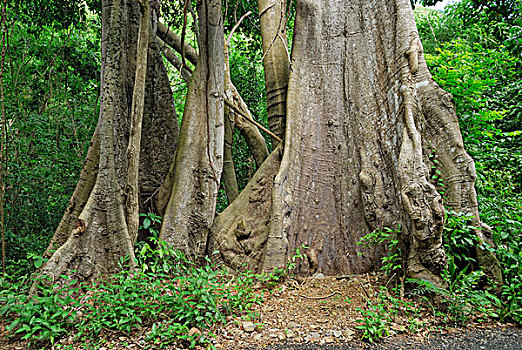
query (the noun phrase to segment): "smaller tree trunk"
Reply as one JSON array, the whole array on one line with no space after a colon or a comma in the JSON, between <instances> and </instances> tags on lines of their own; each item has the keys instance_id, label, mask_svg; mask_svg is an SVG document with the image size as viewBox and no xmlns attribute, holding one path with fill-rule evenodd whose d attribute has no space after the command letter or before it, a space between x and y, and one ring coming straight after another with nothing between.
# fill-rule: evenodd
<instances>
[{"instance_id":1,"label":"smaller tree trunk","mask_svg":"<svg viewBox=\"0 0 522 350\"><path fill-rule=\"evenodd\" d=\"M248 120L246 119L254 120L248 107L240 95L236 88L231 82L227 82L227 86L226 95L228 100L233 102L241 112L245 113L248 118L245 118L235 111L230 111L234 116L235 126L240 130L241 134L245 140L250 151L251 152L258 167L262 164L269 154L265 139L261 134L258 127Z\"/></svg>"},{"instance_id":2,"label":"smaller tree trunk","mask_svg":"<svg viewBox=\"0 0 522 350\"><path fill-rule=\"evenodd\" d=\"M139 170L141 143L142 127L144 109L147 66L147 57L149 44L150 30L150 21L151 17L149 0L138 0L141 10L141 16L137 42L137 48L136 69L131 110L131 120L129 140L127 150L127 158L128 168L126 190L126 220L131 241L134 243L138 235L139 219Z\"/></svg>"},{"instance_id":3,"label":"smaller tree trunk","mask_svg":"<svg viewBox=\"0 0 522 350\"><path fill-rule=\"evenodd\" d=\"M251 152L258 167L259 167L269 154L265 140L261 134L258 127L233 110L225 106L225 112L234 123L234 125L239 129L247 144ZM225 76L225 96L241 111L247 115L252 121L253 119L250 112L246 104L231 81L230 70L228 63L228 58L225 58L226 63ZM167 59L181 74L185 81L189 81L193 73L183 66L181 61L172 50L165 46L166 43L161 39L157 38L159 44ZM162 37L169 38L170 46L176 49L175 44L181 41L178 37L163 25L163 32ZM160 198L169 198L165 194L172 185L167 185L173 181L173 177L170 176L160 190ZM187 44L186 50L193 53L188 56L190 61L195 64L192 60L197 56L194 49ZM164 213L167 204L163 199L158 205L160 209L160 213ZM227 152L227 140L225 142L225 166L229 165ZM224 168L224 172L223 176L229 180L228 174L230 170ZM229 187L238 187L231 183ZM235 180L231 179L232 183Z\"/></svg>"},{"instance_id":4,"label":"smaller tree trunk","mask_svg":"<svg viewBox=\"0 0 522 350\"><path fill-rule=\"evenodd\" d=\"M282 140L285 134L286 112L286 98L289 75L289 62L290 58L288 52L286 30L286 0L258 0L258 6L261 25L261 29L263 50L263 60L267 98L267 111L270 130ZM272 137L272 143L274 147L278 144L277 140Z\"/></svg>"},{"instance_id":5,"label":"smaller tree trunk","mask_svg":"<svg viewBox=\"0 0 522 350\"><path fill-rule=\"evenodd\" d=\"M232 147L233 148L234 121L231 117L230 108L225 105L224 116L225 129L224 144L224 154L223 177L223 182L225 189L227 195L228 203L232 203L236 199L239 194L239 190L234 166Z\"/></svg>"},{"instance_id":6,"label":"smaller tree trunk","mask_svg":"<svg viewBox=\"0 0 522 350\"><path fill-rule=\"evenodd\" d=\"M175 159L175 173L172 191L160 233L160 238L177 248L197 256L203 255L206 251L208 235L214 219L217 196L223 165L224 125L223 112L224 76L224 35L220 0L203 0L198 7L200 32L200 56L189 87L182 124L179 144Z\"/></svg>"},{"instance_id":7,"label":"smaller tree trunk","mask_svg":"<svg viewBox=\"0 0 522 350\"><path fill-rule=\"evenodd\" d=\"M237 113L234 113L235 117L235 126L239 129L247 144L251 152L258 167L259 167L269 154L268 148L264 138L257 127ZM248 107L240 95L230 78L230 72L228 67L228 72L225 77L226 81L226 89L225 93L228 99L252 120L254 120ZM180 53L181 39L173 32L168 30L161 22L158 26L159 31L158 34L161 40ZM188 76L186 68L182 68L182 62L172 51L166 50L166 57L175 68L181 71L182 76ZM185 51L190 62L196 64L198 59L198 55L193 47L185 43ZM188 82L188 77L184 79Z\"/></svg>"}]
</instances>

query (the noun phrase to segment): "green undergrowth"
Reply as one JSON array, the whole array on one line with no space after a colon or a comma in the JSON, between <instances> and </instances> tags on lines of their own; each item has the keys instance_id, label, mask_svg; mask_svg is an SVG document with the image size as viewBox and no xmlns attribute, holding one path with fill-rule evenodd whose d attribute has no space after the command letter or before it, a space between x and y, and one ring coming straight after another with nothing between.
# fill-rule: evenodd
<instances>
[{"instance_id":1,"label":"green undergrowth","mask_svg":"<svg viewBox=\"0 0 522 350\"><path fill-rule=\"evenodd\" d=\"M62 275L59 283L44 280L37 284L37 291L30 296L29 289L34 281L34 276L17 274L0 276L0 315L4 320L9 336L29 341L28 348L68 348L61 340L68 339L75 344L82 344L83 349L98 349L116 335L121 339L131 339L144 335L144 348L153 349L165 348L175 343L193 349L196 345L212 348L211 326L225 323L229 316L251 319L257 318L252 307L263 302L263 293L281 284L296 266L296 260L304 257L301 251L307 247L300 247L284 267L270 273L256 274L249 271L232 275L226 267L213 261L212 257L206 257L197 263L165 242L158 239L161 217L150 214L140 214L142 221L141 229L149 232L150 238L137 244L135 250L137 267L133 273L129 272L127 259L120 259L121 272L106 278L87 283ZM36 269L46 262L42 258L31 255L23 265L33 264Z\"/></svg>"},{"instance_id":2,"label":"green undergrowth","mask_svg":"<svg viewBox=\"0 0 522 350\"><path fill-rule=\"evenodd\" d=\"M146 342L143 348L160 349L177 342L193 349L197 344L209 347L212 335L209 329L213 324L223 323L229 315L247 315L255 304L262 302L262 294L254 289L257 275L250 274L230 275L225 268L206 257L204 264L195 264L183 254L152 238L150 243L142 243L137 248L138 269L133 273L124 271L113 276L109 279L85 283L62 276L65 283L59 286L48 283L40 283L35 295L29 296L28 291L30 279L18 281L7 275L0 279L0 315L8 324L7 329L10 335L29 341L29 349L44 348L54 345L56 349L62 346L58 340L73 337L74 344L79 344L88 349L102 347L104 339L114 335L129 338L144 333Z\"/></svg>"},{"instance_id":3,"label":"green undergrowth","mask_svg":"<svg viewBox=\"0 0 522 350\"><path fill-rule=\"evenodd\" d=\"M442 326L463 326L472 321L489 321L512 322L522 325L522 248L519 237L522 226L520 201L506 199L503 204L507 206L506 212L514 216L510 219L503 217L491 222L493 226L492 235L494 247L478 241L471 223L471 216L451 211L446 211L446 222L443 243L448 259L447 267L442 272L444 287L437 286L428 281L406 278L401 262L400 228L386 228L377 230L363 237L359 244L367 247L384 246L388 253L382 259L382 270L386 276L384 284L373 290L371 285L365 287L366 301L362 308L357 308L361 316L357 327L362 333L361 338L373 342L390 335L393 332L415 332L422 328L430 328ZM492 251L500 262L505 283L499 286L488 280L483 270L478 266L473 253L476 247ZM487 212L485 216L491 219L494 212L498 214L498 210L492 209L492 213ZM399 325L398 319L407 320L404 325ZM489 201L484 201L485 205L494 205ZM426 319L421 315L430 315Z\"/></svg>"}]
</instances>

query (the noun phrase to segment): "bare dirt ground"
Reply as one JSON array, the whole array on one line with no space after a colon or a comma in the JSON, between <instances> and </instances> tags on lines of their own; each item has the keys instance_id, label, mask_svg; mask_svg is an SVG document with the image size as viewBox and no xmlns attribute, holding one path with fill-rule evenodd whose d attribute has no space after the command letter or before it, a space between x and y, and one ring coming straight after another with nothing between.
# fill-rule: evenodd
<instances>
[{"instance_id":1,"label":"bare dirt ground","mask_svg":"<svg viewBox=\"0 0 522 350\"><path fill-rule=\"evenodd\" d=\"M216 338L214 344L216 348L232 349L418 349L522 349L522 330L508 324L478 322L475 318L464 328L451 328L444 324L428 310L419 308L417 314L398 315L392 324L389 336L372 344L361 341L362 331L356 328L362 318L357 308L362 308L368 298L372 298L379 286L387 282L382 275L366 275L364 276L346 276L342 278L329 277L292 280L265 298L265 303L257 308L251 316L258 316L252 321L236 319L221 327L215 329Z\"/></svg>"},{"instance_id":2,"label":"bare dirt ground","mask_svg":"<svg viewBox=\"0 0 522 350\"><path fill-rule=\"evenodd\" d=\"M216 324L209 329L215 336L211 344L217 349L273 350L286 349L336 349L472 349L480 350L484 349L522 350L522 330L512 325L493 322L482 322L476 317L465 327L452 328L439 317L435 317L432 310L415 305L409 312L399 312L391 324L389 336L373 343L361 340L363 332L356 328L362 318L359 308L363 308L367 300L373 300L379 285L386 284L386 280L381 274L358 276L345 276L341 278L319 276L303 279L291 279L284 284L264 293L264 303L255 307L251 312L240 317L229 317L226 324ZM96 341L91 344L72 344L74 349L156 349L155 345L144 343L145 332L136 332L131 335L114 333L103 335L100 342ZM2 323L0 319L0 350L41 349L34 345L28 347L26 342L20 342L2 337ZM184 345L169 345L165 349L185 349ZM60 341L64 345L69 342L66 338Z\"/></svg>"}]
</instances>

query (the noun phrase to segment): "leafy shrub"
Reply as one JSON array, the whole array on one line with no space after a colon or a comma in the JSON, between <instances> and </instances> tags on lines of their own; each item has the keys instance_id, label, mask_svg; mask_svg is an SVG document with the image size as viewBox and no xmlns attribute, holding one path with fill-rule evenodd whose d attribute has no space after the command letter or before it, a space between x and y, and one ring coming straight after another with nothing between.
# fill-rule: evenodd
<instances>
[{"instance_id":1,"label":"leafy shrub","mask_svg":"<svg viewBox=\"0 0 522 350\"><path fill-rule=\"evenodd\" d=\"M392 321L389 312L385 308L384 304L378 302L376 303L368 299L364 308L356 308L361 314L363 318L355 321L361 323L355 327L363 331L362 339L366 339L371 342L373 342L389 335L389 324Z\"/></svg>"},{"instance_id":2,"label":"leafy shrub","mask_svg":"<svg viewBox=\"0 0 522 350\"><path fill-rule=\"evenodd\" d=\"M399 237L401 231L400 224L395 228L385 227L381 229L377 229L362 237L360 241L356 244L366 247L385 246L387 253L387 255L381 258L382 264L381 270L385 272L385 274L391 277L401 277L402 267L401 261L402 259L402 250Z\"/></svg>"},{"instance_id":3,"label":"leafy shrub","mask_svg":"<svg viewBox=\"0 0 522 350\"><path fill-rule=\"evenodd\" d=\"M78 303L72 298L72 294L77 290L70 288L76 281L69 281L65 287L53 289L43 284L39 284L35 295L31 296L20 292L19 285L10 283L5 277L1 279L0 285L4 288L0 291L0 305L3 305L0 311L0 316L13 320L7 328L7 331L22 335L21 338L25 340L38 341L48 341L52 344L59 338L67 333L69 326L73 324L75 320L76 313L73 308Z\"/></svg>"},{"instance_id":4,"label":"leafy shrub","mask_svg":"<svg viewBox=\"0 0 522 350\"><path fill-rule=\"evenodd\" d=\"M426 59L435 80L442 88L450 92L453 96L455 101L457 114L460 120L463 136L467 144L477 144L501 134L501 130L493 123L504 118L506 110L492 109L486 93L496 87L502 75L512 74L515 67L515 60L498 50L491 50L485 49L478 43L470 45L460 39L446 44L437 50L437 55L426 54Z\"/></svg>"},{"instance_id":5,"label":"leafy shrub","mask_svg":"<svg viewBox=\"0 0 522 350\"><path fill-rule=\"evenodd\" d=\"M137 251L138 269L132 273L123 271L104 280L78 284L74 279L62 287L48 284L39 284L36 295L30 296L24 293L28 288L20 289L20 285L7 278L0 279L1 290L0 295L1 314L10 322L9 329L12 335L20 334L22 338L53 343L63 335L71 334L82 338L85 343L93 342L107 331L117 331L130 334L140 329L146 329L146 339L160 347L181 341L192 348L198 343L209 343L209 337L202 332L214 323L224 322L228 315L245 312L261 301L261 296L253 291L253 275L230 276L226 270L206 259L206 264L198 266L181 253L152 237L151 242L158 247L153 249L148 243L142 243ZM144 220L158 218L148 214ZM192 328L197 328L199 332L188 332Z\"/></svg>"},{"instance_id":6,"label":"leafy shrub","mask_svg":"<svg viewBox=\"0 0 522 350\"><path fill-rule=\"evenodd\" d=\"M508 170L502 171L493 170L484 172L479 182L480 206L482 217L491 226L495 247L491 248L500 262L502 268L504 283L501 287L501 293L500 297L503 303L499 313L500 319L507 319L522 324L522 223L522 199L512 179L512 173Z\"/></svg>"},{"instance_id":7,"label":"leafy shrub","mask_svg":"<svg viewBox=\"0 0 522 350\"><path fill-rule=\"evenodd\" d=\"M471 216L447 210L445 233L443 242L448 258L447 269L443 271L442 276L445 283L445 287L437 287L427 281L409 279L408 282L417 287L411 291L411 295L425 295L429 293L437 293L441 298L438 305L434 305L428 298L424 300L430 304L435 313L443 318L445 322L450 322L456 325L466 324L473 316L482 314L488 317L504 319L506 315L516 313L517 302L516 297L518 292L511 296L512 305L506 304L504 299L498 297L494 294L496 286L484 289L483 281L485 276L483 271L477 268L475 259L473 257L475 249L488 249L494 252L502 263L504 253L500 250L489 246L483 242L479 242L474 232L476 228L470 225ZM513 294L512 281L501 287L502 293L505 298L508 290ZM506 264L502 264L504 272Z\"/></svg>"}]
</instances>

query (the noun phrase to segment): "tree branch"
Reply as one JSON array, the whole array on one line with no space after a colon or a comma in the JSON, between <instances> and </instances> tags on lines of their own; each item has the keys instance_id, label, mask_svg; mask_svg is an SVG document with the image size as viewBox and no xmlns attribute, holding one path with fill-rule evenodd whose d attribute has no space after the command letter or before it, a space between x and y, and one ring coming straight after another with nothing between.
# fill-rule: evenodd
<instances>
[{"instance_id":1,"label":"tree branch","mask_svg":"<svg viewBox=\"0 0 522 350\"><path fill-rule=\"evenodd\" d=\"M224 102L232 109L237 113L250 122L255 125L260 129L264 131L279 142L283 141L277 136L269 130L259 123L257 122L245 113L238 108L233 102L226 98L224 98Z\"/></svg>"},{"instance_id":2,"label":"tree branch","mask_svg":"<svg viewBox=\"0 0 522 350\"><path fill-rule=\"evenodd\" d=\"M180 53L182 52L182 41L180 37L172 31L169 30L165 25L158 21L158 30L157 34L162 40L176 51ZM199 56L196 50L190 45L186 43L183 43L183 50L188 61L195 65L196 65L198 60Z\"/></svg>"},{"instance_id":3,"label":"tree branch","mask_svg":"<svg viewBox=\"0 0 522 350\"><path fill-rule=\"evenodd\" d=\"M235 24L230 33L227 40L227 49L230 45L230 43L232 36L235 31L239 26L244 19L252 13L253 12L249 11L248 12L244 14L236 24Z\"/></svg>"}]
</instances>

